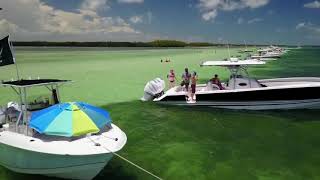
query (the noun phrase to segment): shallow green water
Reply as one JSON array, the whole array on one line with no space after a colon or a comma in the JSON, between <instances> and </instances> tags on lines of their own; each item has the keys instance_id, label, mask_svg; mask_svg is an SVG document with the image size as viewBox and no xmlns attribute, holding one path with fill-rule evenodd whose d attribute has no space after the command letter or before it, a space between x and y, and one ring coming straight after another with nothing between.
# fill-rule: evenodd
<instances>
[{"instance_id":1,"label":"shallow green water","mask_svg":"<svg viewBox=\"0 0 320 180\"><path fill-rule=\"evenodd\" d=\"M165 179L263 179L320 179L320 174L318 170L320 166L320 112L316 110L264 111L236 111L201 108L168 107L147 103L143 103L137 100L141 96L145 82L157 76L164 77L170 68L175 68L179 75L185 66L197 71L202 81L214 73L219 73L224 79L228 75L223 69L201 68L197 65L204 59L223 58L228 52L224 49L203 49L138 50L124 51L126 50L106 51L92 49L88 51L79 50L67 51L62 49L58 50L33 50L17 49L17 56L20 68L24 76L30 75L34 77L52 77L72 79L76 82L62 89L63 100L83 100L101 106L109 110L115 123L125 131L128 137L128 143L120 154L135 162ZM262 67L253 68L250 72L256 76L265 78L272 77L303 76L320 76L319 64L320 49L310 48L306 49L293 50L281 59ZM113 158L110 162L96 179L153 179L118 158ZM17 174L0 167L0 179L51 179L46 177ZM0 79L8 79L14 75L14 67L5 67L0 70ZM4 103L15 96L11 91L1 88L0 93L0 103ZM170 57L172 63L163 64L159 63L161 58ZM39 89L31 93L45 93ZM236 50L231 50L234 55Z\"/></svg>"}]
</instances>

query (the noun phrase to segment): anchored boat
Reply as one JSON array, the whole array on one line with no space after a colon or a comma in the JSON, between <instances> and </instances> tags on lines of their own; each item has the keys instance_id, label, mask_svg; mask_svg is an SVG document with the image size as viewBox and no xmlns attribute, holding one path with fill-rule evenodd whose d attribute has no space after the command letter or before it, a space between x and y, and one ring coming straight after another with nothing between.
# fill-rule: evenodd
<instances>
[{"instance_id":1,"label":"anchored boat","mask_svg":"<svg viewBox=\"0 0 320 180\"><path fill-rule=\"evenodd\" d=\"M257 50L258 54L251 55L251 56L249 57L258 59L262 58L266 58L264 59L271 58L279 58L284 54L288 51L287 50L276 46L272 46L262 49Z\"/></svg>"},{"instance_id":2,"label":"anchored boat","mask_svg":"<svg viewBox=\"0 0 320 180\"><path fill-rule=\"evenodd\" d=\"M6 107L0 108L0 165L18 173L35 174L71 179L92 179L102 170L116 152L122 149L126 143L127 139L126 135L122 130L112 123L108 113L104 110L85 103L76 102L68 103L60 103L59 87L71 81L66 80L52 79L38 79L20 80L17 68L18 81L1 81L0 86L12 88L19 98L19 103L10 102ZM14 64L15 60L11 50L9 39L9 35L0 41L0 66ZM31 100L33 102L28 102L28 94L29 90L37 87L44 87L51 92L51 101L47 98Z\"/></svg>"},{"instance_id":3,"label":"anchored boat","mask_svg":"<svg viewBox=\"0 0 320 180\"><path fill-rule=\"evenodd\" d=\"M112 157L114 152L121 150L126 143L127 138L124 132L114 124L112 124L107 112L99 108L83 103L62 103L54 105L39 111L30 111L27 99L27 89L34 87L47 87L53 94L53 98L60 102L58 91L59 87L69 81L53 79L42 79L38 80L26 80L3 82L2 86L13 88L19 96L21 100L19 106L21 110L15 118L7 119L0 124L0 165L18 173L35 174L71 179L92 179L101 171ZM11 113L5 113L8 118Z\"/></svg>"},{"instance_id":4,"label":"anchored boat","mask_svg":"<svg viewBox=\"0 0 320 180\"><path fill-rule=\"evenodd\" d=\"M240 109L258 110L281 109L289 109L320 108L320 78L316 77L300 77L286 78L264 79L258 80L249 76L247 69L251 66L257 66L264 65L265 61L259 61L255 59L239 60L234 58L227 61L205 61L199 66L204 67L212 66L225 67L230 71L230 77L228 81L219 86L210 82L206 84L199 84L196 86L195 101L193 102L189 101L191 94L179 86L174 87L165 92L164 91L164 81L159 79L151 81L146 85L142 100L146 101L151 100L157 103L171 105L196 106L205 106L217 108Z\"/></svg>"}]
</instances>

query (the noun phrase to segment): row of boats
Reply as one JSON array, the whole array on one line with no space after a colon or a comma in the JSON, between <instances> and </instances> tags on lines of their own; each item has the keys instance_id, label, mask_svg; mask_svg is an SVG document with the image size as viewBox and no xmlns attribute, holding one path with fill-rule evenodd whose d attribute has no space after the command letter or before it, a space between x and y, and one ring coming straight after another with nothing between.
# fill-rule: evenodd
<instances>
[{"instance_id":1,"label":"row of boats","mask_svg":"<svg viewBox=\"0 0 320 180\"><path fill-rule=\"evenodd\" d=\"M261 48L257 50L257 54L250 55L249 57L253 58L254 59L265 59L267 60L271 58L279 58L290 50L286 49L276 46L270 45L272 46L270 46L266 48Z\"/></svg>"},{"instance_id":2,"label":"row of boats","mask_svg":"<svg viewBox=\"0 0 320 180\"><path fill-rule=\"evenodd\" d=\"M196 101L191 103L187 98L190 94L178 86L169 89L165 92L165 83L162 79L158 78L148 82L144 89L144 95L141 99L144 101L152 101L161 104L185 106L202 106L218 108L236 109L259 110L286 109L311 109L320 108L320 77L291 77L285 78L257 79L250 76L248 72L248 68L254 66L262 66L271 58L279 58L289 51L286 49L274 46L271 46L266 48L258 50L259 55L251 55L247 58L243 60L233 57L223 60L208 60L200 62L200 67L223 67L230 71L230 75L227 81L222 83L222 89L218 86L209 82L205 84L197 84L195 96Z\"/></svg>"}]
</instances>

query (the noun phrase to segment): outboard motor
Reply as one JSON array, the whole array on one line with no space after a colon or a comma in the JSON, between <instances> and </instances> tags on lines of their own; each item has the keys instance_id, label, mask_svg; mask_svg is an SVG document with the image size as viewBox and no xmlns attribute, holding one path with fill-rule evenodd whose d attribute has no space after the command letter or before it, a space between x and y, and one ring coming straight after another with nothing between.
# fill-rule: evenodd
<instances>
[{"instance_id":1,"label":"outboard motor","mask_svg":"<svg viewBox=\"0 0 320 180\"><path fill-rule=\"evenodd\" d=\"M7 107L5 112L9 120L12 119L18 119L19 116L22 111L18 103L14 102L9 102L7 105Z\"/></svg>"},{"instance_id":2,"label":"outboard motor","mask_svg":"<svg viewBox=\"0 0 320 180\"><path fill-rule=\"evenodd\" d=\"M165 85L165 81L159 78L157 78L153 80L148 82L145 87L144 90L144 96L140 99L143 101L149 101L154 99L155 98L159 97L164 93Z\"/></svg>"},{"instance_id":3,"label":"outboard motor","mask_svg":"<svg viewBox=\"0 0 320 180\"><path fill-rule=\"evenodd\" d=\"M4 108L0 106L0 126L5 123L5 119L6 117L5 112L5 108Z\"/></svg>"}]
</instances>

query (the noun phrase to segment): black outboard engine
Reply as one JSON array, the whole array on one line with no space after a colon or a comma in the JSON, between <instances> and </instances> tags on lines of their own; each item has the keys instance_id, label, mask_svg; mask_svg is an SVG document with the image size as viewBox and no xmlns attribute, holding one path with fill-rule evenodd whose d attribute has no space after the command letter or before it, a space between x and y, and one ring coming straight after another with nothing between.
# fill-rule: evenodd
<instances>
[{"instance_id":1,"label":"black outboard engine","mask_svg":"<svg viewBox=\"0 0 320 180\"><path fill-rule=\"evenodd\" d=\"M165 81L159 78L156 78L156 79L149 81L146 85L144 89L144 96L140 99L143 101L148 101L153 100L153 99L161 96L162 95L163 95L165 87Z\"/></svg>"}]
</instances>

